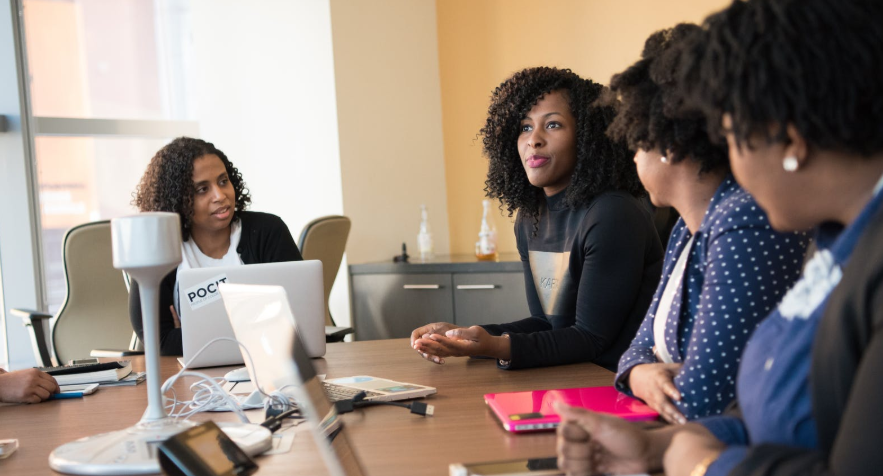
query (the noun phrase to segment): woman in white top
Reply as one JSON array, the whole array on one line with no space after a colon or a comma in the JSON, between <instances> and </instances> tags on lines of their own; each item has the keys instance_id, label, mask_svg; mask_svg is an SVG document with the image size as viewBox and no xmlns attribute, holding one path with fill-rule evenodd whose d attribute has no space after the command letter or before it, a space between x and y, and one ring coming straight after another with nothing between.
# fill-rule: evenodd
<instances>
[{"instance_id":1,"label":"woman in white top","mask_svg":"<svg viewBox=\"0 0 883 476\"><path fill-rule=\"evenodd\" d=\"M135 192L134 204L141 212L162 211L178 213L181 218L183 260L178 269L210 267L302 260L301 255L287 227L279 217L264 213L244 211L252 200L240 173L220 150L210 143L197 139L182 137L173 141L158 151L151 161ZM160 292L160 345L162 355L182 355L182 350L177 282L177 269L162 281ZM143 329L138 286L133 282L130 294L130 319L136 332L141 338Z\"/></svg>"}]
</instances>

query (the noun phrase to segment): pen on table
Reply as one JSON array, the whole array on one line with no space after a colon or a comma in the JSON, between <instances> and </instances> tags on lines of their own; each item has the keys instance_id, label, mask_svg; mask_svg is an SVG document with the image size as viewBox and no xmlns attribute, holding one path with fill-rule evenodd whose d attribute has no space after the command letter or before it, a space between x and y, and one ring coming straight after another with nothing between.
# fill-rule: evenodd
<instances>
[{"instance_id":1,"label":"pen on table","mask_svg":"<svg viewBox=\"0 0 883 476\"><path fill-rule=\"evenodd\" d=\"M63 392L61 393L51 394L47 400L62 399L81 398L84 397L83 392Z\"/></svg>"}]
</instances>

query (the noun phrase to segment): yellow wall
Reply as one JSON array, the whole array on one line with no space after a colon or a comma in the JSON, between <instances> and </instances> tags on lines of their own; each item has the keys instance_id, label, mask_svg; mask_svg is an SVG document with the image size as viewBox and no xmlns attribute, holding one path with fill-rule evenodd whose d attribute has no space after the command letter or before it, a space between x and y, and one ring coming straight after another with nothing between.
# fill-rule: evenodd
<instances>
[{"instance_id":1,"label":"yellow wall","mask_svg":"<svg viewBox=\"0 0 883 476\"><path fill-rule=\"evenodd\" d=\"M416 241L420 220L420 204L427 204L436 254L448 254L448 216L445 184L435 0L332 0L330 4L332 28L344 214L352 219L352 230L346 247L349 263L388 261L401 252L401 243L406 241L410 255L417 253Z\"/></svg>"},{"instance_id":2,"label":"yellow wall","mask_svg":"<svg viewBox=\"0 0 883 476\"><path fill-rule=\"evenodd\" d=\"M438 35L445 165L451 253L472 253L478 233L487 163L481 152L481 142L475 138L485 119L490 95L493 89L514 72L526 67L544 65L570 68L579 75L607 84L611 75L622 70L638 58L646 38L653 32L683 21L700 22L708 14L730 3L725 0L437 0ZM500 252L516 251L510 217L497 219Z\"/></svg>"}]
</instances>

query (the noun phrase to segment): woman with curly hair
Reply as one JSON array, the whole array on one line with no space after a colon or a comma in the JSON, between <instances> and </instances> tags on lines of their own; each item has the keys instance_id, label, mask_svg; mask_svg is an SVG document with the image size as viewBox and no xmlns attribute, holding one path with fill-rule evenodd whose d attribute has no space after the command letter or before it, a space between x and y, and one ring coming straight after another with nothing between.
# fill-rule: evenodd
<instances>
[{"instance_id":1,"label":"woman with curly hair","mask_svg":"<svg viewBox=\"0 0 883 476\"><path fill-rule=\"evenodd\" d=\"M757 328L742 353L737 381L737 406L719 416L648 431L622 420L563 406L558 410L566 423L559 427L559 466L569 474L664 472L668 476L756 475L761 476L879 474L883 463L883 405L883 226L883 81L883 1L869 0L739 0L705 20L703 31L685 42L682 64L683 89L708 118L711 129L726 135L733 175L766 211L773 229L797 230L815 227L815 251L800 280L790 289L776 309Z\"/></svg>"},{"instance_id":2,"label":"woman with curly hair","mask_svg":"<svg viewBox=\"0 0 883 476\"><path fill-rule=\"evenodd\" d=\"M655 206L671 206L681 215L669 240L662 277L643 324L619 363L616 387L643 400L670 422L681 422L719 413L735 398L735 380L742 348L755 327L772 309L799 276L808 239L805 233L780 233L771 229L766 215L748 193L731 177L725 144L710 140L704 115L699 110L686 107L674 79L678 58L678 45L701 28L694 24L684 24L654 33L647 39L641 60L612 78L610 89L621 98L619 110L608 132L616 140L626 140L635 153L638 174Z\"/></svg>"},{"instance_id":3,"label":"woman with curly hair","mask_svg":"<svg viewBox=\"0 0 883 476\"><path fill-rule=\"evenodd\" d=\"M613 107L594 105L604 87L564 69L543 67L526 69L515 74L494 90L485 127L481 131L489 164L486 195L502 200L511 215L518 211L515 227L517 245L523 265L530 317L507 324L461 328L449 323L433 323L414 330L411 337L412 347L431 361L442 364L447 356L488 356L498 359L499 367L506 369L556 365L591 361L612 370L634 335L647 308L661 271L662 249L643 190L626 146L607 137L605 132L614 114Z\"/></svg>"},{"instance_id":4,"label":"woman with curly hair","mask_svg":"<svg viewBox=\"0 0 883 476\"><path fill-rule=\"evenodd\" d=\"M182 355L182 345L180 325L178 318L180 308L178 296L177 271L182 269L293 261L300 261L302 257L285 223L277 216L264 213L245 211L252 199L240 173L224 154L211 143L199 139L180 137L166 145L155 154L136 189L133 203L141 212L156 211L174 212L180 216L182 236L182 264L162 280L160 291L160 345L162 355ZM133 281L129 301L131 323L138 336L144 338L138 285Z\"/></svg>"}]
</instances>

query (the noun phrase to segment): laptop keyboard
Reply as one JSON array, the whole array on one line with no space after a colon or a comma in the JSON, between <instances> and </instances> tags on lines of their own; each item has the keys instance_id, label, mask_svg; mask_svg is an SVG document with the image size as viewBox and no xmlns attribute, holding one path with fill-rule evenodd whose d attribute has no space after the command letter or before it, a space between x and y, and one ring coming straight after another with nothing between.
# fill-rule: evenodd
<instances>
[{"instance_id":1,"label":"laptop keyboard","mask_svg":"<svg viewBox=\"0 0 883 476\"><path fill-rule=\"evenodd\" d=\"M362 391L356 388L347 387L327 382L323 382L325 392L331 402L334 402L352 399L357 394ZM384 395L380 393L371 391L366 391L366 398Z\"/></svg>"}]
</instances>

